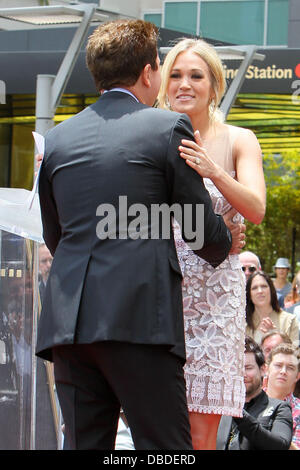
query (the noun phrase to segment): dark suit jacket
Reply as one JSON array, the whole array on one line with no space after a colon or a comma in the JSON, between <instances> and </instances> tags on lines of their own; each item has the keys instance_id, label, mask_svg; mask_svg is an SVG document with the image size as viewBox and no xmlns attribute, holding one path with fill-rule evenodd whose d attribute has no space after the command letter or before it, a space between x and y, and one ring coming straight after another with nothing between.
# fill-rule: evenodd
<instances>
[{"instance_id":1,"label":"dark suit jacket","mask_svg":"<svg viewBox=\"0 0 300 470\"><path fill-rule=\"evenodd\" d=\"M179 155L178 148L182 138L193 139L193 131L187 115L152 108L139 103L127 93L113 91L102 95L96 103L51 130L46 136L44 157L40 173L39 188L44 240L54 257L44 296L37 341L37 354L51 361L51 348L56 345L112 340L148 344L168 344L172 351L184 359L185 355L181 287L182 278L172 234L168 239L143 239L121 238L100 240L96 233L97 225L101 219L96 213L99 204L109 204L116 208L116 226L119 222L118 209L120 196L126 196L128 207L138 202L149 208L154 204L191 204L193 208L192 220L195 228L195 216L196 204L205 204L205 245L197 252L215 267L225 259L231 247L231 236L222 218L213 213L210 197L197 173L191 169ZM147 230L152 230L150 221Z\"/></svg>"},{"instance_id":2,"label":"dark suit jacket","mask_svg":"<svg viewBox=\"0 0 300 470\"><path fill-rule=\"evenodd\" d=\"M271 398L263 391L250 402L245 404L245 408L243 411L243 418L233 418L229 416L222 416L218 429L216 450L288 450L292 440L292 434L293 422L291 408L288 403L277 399ZM232 447L227 448L232 428L237 424L238 437L234 444L232 441Z\"/></svg>"}]
</instances>

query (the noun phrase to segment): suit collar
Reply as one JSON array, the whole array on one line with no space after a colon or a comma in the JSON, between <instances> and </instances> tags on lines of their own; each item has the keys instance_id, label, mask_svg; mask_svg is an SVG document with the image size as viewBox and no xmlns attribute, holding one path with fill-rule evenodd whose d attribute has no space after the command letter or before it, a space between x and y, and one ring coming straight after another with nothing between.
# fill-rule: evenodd
<instances>
[{"instance_id":1,"label":"suit collar","mask_svg":"<svg viewBox=\"0 0 300 470\"><path fill-rule=\"evenodd\" d=\"M230 416L223 415L221 418L219 425L217 434L216 447L217 450L225 450L230 434L232 423L232 417Z\"/></svg>"},{"instance_id":2,"label":"suit collar","mask_svg":"<svg viewBox=\"0 0 300 470\"><path fill-rule=\"evenodd\" d=\"M100 96L98 101L103 102L107 101L122 100L126 100L132 103L139 104L141 104L135 97L128 93L126 93L122 91L109 91L104 93Z\"/></svg>"},{"instance_id":3,"label":"suit collar","mask_svg":"<svg viewBox=\"0 0 300 470\"><path fill-rule=\"evenodd\" d=\"M119 92L127 94L131 96L138 102L139 102L138 98L131 92L128 90L124 88L118 87L107 90L106 90L102 93L104 94L114 92Z\"/></svg>"}]
</instances>

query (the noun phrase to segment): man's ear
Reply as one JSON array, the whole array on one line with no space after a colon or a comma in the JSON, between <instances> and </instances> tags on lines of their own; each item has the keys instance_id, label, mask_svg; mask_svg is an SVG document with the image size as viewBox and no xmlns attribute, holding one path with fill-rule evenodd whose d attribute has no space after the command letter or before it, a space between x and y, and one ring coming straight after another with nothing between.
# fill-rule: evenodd
<instances>
[{"instance_id":1,"label":"man's ear","mask_svg":"<svg viewBox=\"0 0 300 470\"><path fill-rule=\"evenodd\" d=\"M151 75L150 73L152 69L150 64L146 64L146 65L143 69L141 74L142 82L147 88L150 88L151 84L151 78L150 80Z\"/></svg>"},{"instance_id":2,"label":"man's ear","mask_svg":"<svg viewBox=\"0 0 300 470\"><path fill-rule=\"evenodd\" d=\"M263 376L268 376L268 366L269 365L266 364L262 365L261 370L262 377Z\"/></svg>"}]
</instances>

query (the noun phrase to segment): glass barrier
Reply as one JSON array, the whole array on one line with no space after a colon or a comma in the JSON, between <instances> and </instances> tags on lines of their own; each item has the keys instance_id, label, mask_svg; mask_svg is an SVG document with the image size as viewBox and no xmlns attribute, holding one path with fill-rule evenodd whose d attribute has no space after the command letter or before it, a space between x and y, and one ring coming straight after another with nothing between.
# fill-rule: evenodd
<instances>
[{"instance_id":1,"label":"glass barrier","mask_svg":"<svg viewBox=\"0 0 300 470\"><path fill-rule=\"evenodd\" d=\"M46 361L35 358L36 329L42 300L40 294L41 284L39 278L40 267L38 263L40 245L35 242L0 229L0 383L0 450L52 450L61 448L61 419L56 397L52 365Z\"/></svg>"}]
</instances>

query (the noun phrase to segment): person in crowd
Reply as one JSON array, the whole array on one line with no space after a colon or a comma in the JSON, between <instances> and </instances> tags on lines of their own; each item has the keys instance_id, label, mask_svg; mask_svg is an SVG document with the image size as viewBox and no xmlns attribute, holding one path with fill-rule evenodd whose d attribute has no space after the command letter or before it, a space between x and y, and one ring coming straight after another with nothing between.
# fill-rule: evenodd
<instances>
[{"instance_id":1,"label":"person in crowd","mask_svg":"<svg viewBox=\"0 0 300 470\"><path fill-rule=\"evenodd\" d=\"M292 342L289 336L274 329L275 330L270 330L265 334L262 337L260 345L263 351L266 362L268 361L268 358L271 351L273 349L277 346L282 343L291 344L292 346ZM263 381L263 388L265 389L267 382L267 377L265 374Z\"/></svg>"},{"instance_id":2,"label":"person in crowd","mask_svg":"<svg viewBox=\"0 0 300 470\"><path fill-rule=\"evenodd\" d=\"M195 134L195 141L184 139L180 147L181 157L199 174L199 182L203 179L212 199L215 212L219 214L231 213L233 220L238 224L243 223L243 217L257 224L262 221L265 211L265 186L260 145L251 131L225 124L218 106L225 90L225 81L223 67L218 55L212 46L201 40L184 39L174 46L165 58L162 70L162 84L158 97L158 107L184 113L190 117ZM244 336L245 280L237 254L232 253L216 270L202 259L196 257L182 238L179 226L175 221L174 227L177 252L184 278L183 291L187 358L185 373L192 436L194 449L215 449L217 428L222 414L241 416L244 400L243 366Z\"/></svg>"},{"instance_id":3,"label":"person in crowd","mask_svg":"<svg viewBox=\"0 0 300 470\"><path fill-rule=\"evenodd\" d=\"M298 271L295 275L292 282L292 288L289 294L288 293L285 299L286 303L285 309L286 311L291 313L295 313L298 319L299 322L300 320L300 271Z\"/></svg>"},{"instance_id":4,"label":"person in crowd","mask_svg":"<svg viewBox=\"0 0 300 470\"><path fill-rule=\"evenodd\" d=\"M226 259L230 250L242 246L242 227L227 218L227 223L232 229L232 237L222 216L214 214L210 197L201 179L179 156L178 148L183 139L193 140L193 129L187 115L152 108L161 83L157 45L157 28L147 21L122 19L101 25L91 35L87 44L87 64L101 95L98 101L75 116L54 127L46 136L44 156L40 171L39 188L44 240L54 257L46 288L37 337L37 356L54 362L55 382L64 419L68 449L113 449L121 407L126 416L136 449L183 450L192 449L183 370L185 349L181 286L182 280L173 237L164 237L161 230L158 237L129 235L132 224L124 229L124 219L137 205L147 209L149 205L176 204L185 212L186 206L191 210L189 220L183 216L183 236L193 247L194 252L215 268ZM204 223L199 226L197 207L204 208ZM116 217L111 224L105 215L112 206ZM152 235L152 221L147 211L146 231ZM121 207L120 195L127 198L128 208ZM189 229L195 227L200 230L193 239ZM252 173L258 179L256 167Z\"/></svg>"},{"instance_id":5,"label":"person in crowd","mask_svg":"<svg viewBox=\"0 0 300 470\"><path fill-rule=\"evenodd\" d=\"M262 338L268 331L276 329L285 334L289 337L296 347L299 342L299 325L296 316L282 310L279 306L276 291L273 283L270 277L265 272L261 271L251 275L246 284L246 319L247 325L246 330L246 334L251 337L260 344Z\"/></svg>"},{"instance_id":6,"label":"person in crowd","mask_svg":"<svg viewBox=\"0 0 300 470\"><path fill-rule=\"evenodd\" d=\"M283 343L292 345L292 341L287 335L280 332L276 330L271 330L263 336L261 342L261 346L263 350L265 357L267 363L269 356L272 349L273 349L280 344ZM298 379L295 386L293 394L298 398L300 398L300 379ZM266 387L267 381L267 376L265 376L263 386Z\"/></svg>"},{"instance_id":7,"label":"person in crowd","mask_svg":"<svg viewBox=\"0 0 300 470\"><path fill-rule=\"evenodd\" d=\"M239 254L239 259L242 266L242 269L245 274L246 280L247 281L250 276L250 275L259 270L261 270L261 265L259 257L254 253L250 251L244 251Z\"/></svg>"},{"instance_id":8,"label":"person in crowd","mask_svg":"<svg viewBox=\"0 0 300 470\"><path fill-rule=\"evenodd\" d=\"M271 398L262 388L262 381L265 371L265 360L262 349L252 338L246 336L245 347L245 367L244 378L246 390L246 400L241 418L234 418L227 416L222 416L217 437L217 450L289 450L292 439L292 430L293 422L291 409L290 405L286 402L276 398Z\"/></svg>"},{"instance_id":9,"label":"person in crowd","mask_svg":"<svg viewBox=\"0 0 300 470\"><path fill-rule=\"evenodd\" d=\"M296 349L290 344L281 343L271 351L268 358L267 381L266 392L269 397L275 398L286 401L292 407L293 425L293 437L292 442L294 446L294 449L300 450L300 399L294 396L293 392L296 384L300 377L299 349Z\"/></svg>"},{"instance_id":10,"label":"person in crowd","mask_svg":"<svg viewBox=\"0 0 300 470\"><path fill-rule=\"evenodd\" d=\"M292 344L292 342L290 338L287 334L281 333L280 331L273 329L275 330L270 330L265 334L262 337L260 345L263 351L266 362L268 361L268 358L271 351L277 346L282 343L291 344Z\"/></svg>"},{"instance_id":11,"label":"person in crowd","mask_svg":"<svg viewBox=\"0 0 300 470\"><path fill-rule=\"evenodd\" d=\"M275 278L273 280L274 285L278 296L282 296L284 300L286 296L292 289L292 284L288 281L288 277L290 269L290 265L288 259L286 258L278 258L274 267L275 274Z\"/></svg>"},{"instance_id":12,"label":"person in crowd","mask_svg":"<svg viewBox=\"0 0 300 470\"><path fill-rule=\"evenodd\" d=\"M52 263L53 258L50 252L45 243L41 243L43 244L40 244L38 249L39 259L39 276L40 274L39 286L40 298L42 302L50 270Z\"/></svg>"}]
</instances>

